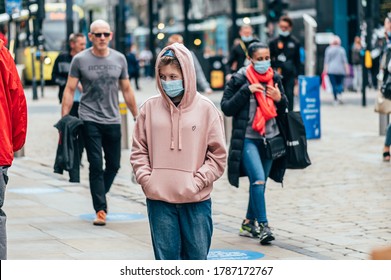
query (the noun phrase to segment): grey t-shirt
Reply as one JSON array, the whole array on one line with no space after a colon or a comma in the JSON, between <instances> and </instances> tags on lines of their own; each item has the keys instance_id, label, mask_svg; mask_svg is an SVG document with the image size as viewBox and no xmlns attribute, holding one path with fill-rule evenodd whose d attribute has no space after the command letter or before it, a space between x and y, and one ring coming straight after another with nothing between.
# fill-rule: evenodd
<instances>
[{"instance_id":1,"label":"grey t-shirt","mask_svg":"<svg viewBox=\"0 0 391 280\"><path fill-rule=\"evenodd\" d=\"M74 57L71 64L69 75L79 79L82 85L83 89L79 107L79 116L81 120L90 121L106 124L116 124L121 123L119 111L119 99L118 95L119 89L119 79L128 79L127 64L125 56L117 51L109 48L109 55L105 57L101 57L95 56L92 52L92 47L81 52Z\"/></svg>"}]
</instances>

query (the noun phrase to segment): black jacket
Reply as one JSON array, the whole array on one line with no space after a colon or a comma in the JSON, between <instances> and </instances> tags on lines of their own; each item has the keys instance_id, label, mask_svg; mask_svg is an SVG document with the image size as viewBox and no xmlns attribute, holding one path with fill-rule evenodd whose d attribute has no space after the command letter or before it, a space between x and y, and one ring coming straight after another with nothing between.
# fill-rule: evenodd
<instances>
[{"instance_id":1,"label":"black jacket","mask_svg":"<svg viewBox=\"0 0 391 280\"><path fill-rule=\"evenodd\" d=\"M272 67L286 78L296 78L300 73L301 62L300 61L300 43L294 36L290 35L286 37L279 36L271 40L269 43L271 62Z\"/></svg>"},{"instance_id":2,"label":"black jacket","mask_svg":"<svg viewBox=\"0 0 391 280\"><path fill-rule=\"evenodd\" d=\"M244 66L244 63L247 57L247 49L250 44L254 42L259 42L259 40L258 39L254 39L249 42L241 42L244 44L245 48L244 50L242 46L243 45L239 44L233 46L230 52L229 61L228 59L226 73L232 73L237 72L240 68Z\"/></svg>"},{"instance_id":3,"label":"black jacket","mask_svg":"<svg viewBox=\"0 0 391 280\"><path fill-rule=\"evenodd\" d=\"M232 76L232 77L226 85L220 106L223 112L226 116L232 116L232 133L229 150L228 161L228 179L231 185L238 187L239 183L239 177L247 176L244 171L241 165L242 159L242 153L246 130L249 118L249 108L251 92L248 87L250 84L245 75L245 66ZM277 111L277 121L281 134L285 137L283 126L287 107L287 99L285 95L281 81L281 76L275 72L274 79L274 83L278 83L279 88L282 94L282 98L280 102L276 103ZM282 182L286 167L285 159L284 157L274 161L272 167L269 177L277 182Z\"/></svg>"},{"instance_id":4,"label":"black jacket","mask_svg":"<svg viewBox=\"0 0 391 280\"><path fill-rule=\"evenodd\" d=\"M58 129L59 133L59 139L57 151L55 160L54 169L54 173L64 174L63 173L64 170L69 171L70 182L80 182L80 160L79 143L79 139L81 131L82 121L76 117L70 115L66 115L56 124L53 126Z\"/></svg>"},{"instance_id":5,"label":"black jacket","mask_svg":"<svg viewBox=\"0 0 391 280\"><path fill-rule=\"evenodd\" d=\"M59 85L59 93L60 103L62 98L64 89L66 85L71 63L73 57L68 53L70 52L63 52L55 60L52 72L52 82L58 85Z\"/></svg>"}]
</instances>

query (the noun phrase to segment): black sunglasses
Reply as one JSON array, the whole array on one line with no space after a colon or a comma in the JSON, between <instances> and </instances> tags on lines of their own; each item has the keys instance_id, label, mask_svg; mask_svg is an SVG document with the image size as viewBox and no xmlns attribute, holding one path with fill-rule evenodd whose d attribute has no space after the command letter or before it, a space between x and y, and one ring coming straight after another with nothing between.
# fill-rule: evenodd
<instances>
[{"instance_id":1,"label":"black sunglasses","mask_svg":"<svg viewBox=\"0 0 391 280\"><path fill-rule=\"evenodd\" d=\"M102 35L106 38L110 36L112 34L109 32L105 32L101 33L90 33L93 34L95 37L100 38L102 37Z\"/></svg>"}]
</instances>

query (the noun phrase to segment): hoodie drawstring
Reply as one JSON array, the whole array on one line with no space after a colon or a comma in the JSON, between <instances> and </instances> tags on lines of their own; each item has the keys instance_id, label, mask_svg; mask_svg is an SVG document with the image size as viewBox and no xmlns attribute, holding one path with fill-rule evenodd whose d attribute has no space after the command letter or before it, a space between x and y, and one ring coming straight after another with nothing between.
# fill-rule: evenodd
<instances>
[{"instance_id":1,"label":"hoodie drawstring","mask_svg":"<svg viewBox=\"0 0 391 280\"><path fill-rule=\"evenodd\" d=\"M181 106L179 109L178 129L178 139L179 145L178 143L178 148L181 152L182 148L182 143L181 126L182 110Z\"/></svg>"},{"instance_id":2,"label":"hoodie drawstring","mask_svg":"<svg viewBox=\"0 0 391 280\"><path fill-rule=\"evenodd\" d=\"M171 144L170 149L173 150L174 150L174 136L173 127L174 123L173 114L173 108L174 107L170 106L170 110L171 126Z\"/></svg>"},{"instance_id":3,"label":"hoodie drawstring","mask_svg":"<svg viewBox=\"0 0 391 280\"><path fill-rule=\"evenodd\" d=\"M178 150L182 150L182 141L181 126L182 120L181 122L182 114L182 108L179 108L178 125ZM170 111L171 125L171 142L170 149L173 150L174 150L174 128L173 130L174 122L174 109L171 105L170 107Z\"/></svg>"}]
</instances>

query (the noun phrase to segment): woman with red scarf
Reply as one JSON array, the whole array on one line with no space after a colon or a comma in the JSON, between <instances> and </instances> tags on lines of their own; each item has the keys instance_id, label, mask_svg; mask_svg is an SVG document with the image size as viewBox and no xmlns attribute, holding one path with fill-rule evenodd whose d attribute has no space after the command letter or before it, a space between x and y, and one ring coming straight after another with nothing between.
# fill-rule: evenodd
<instances>
[{"instance_id":1,"label":"woman with red scarf","mask_svg":"<svg viewBox=\"0 0 391 280\"><path fill-rule=\"evenodd\" d=\"M266 139L273 138L281 133L288 102L283 89L280 75L272 70L270 66L270 51L267 45L256 41L248 47L248 58L252 64L242 68L232 76L231 80L227 84L221 102L221 108L225 115L233 117L232 132L228 161L228 178L231 185L238 187L240 176L247 176L250 182L248 207L246 217L241 226L239 235L259 238L261 244L266 245L275 239L270 229L266 213L265 190L267 178L270 177L277 181L282 182L285 169L285 163L284 158L274 161L266 156ZM280 176L271 176L271 173L276 174Z\"/></svg>"}]
</instances>

